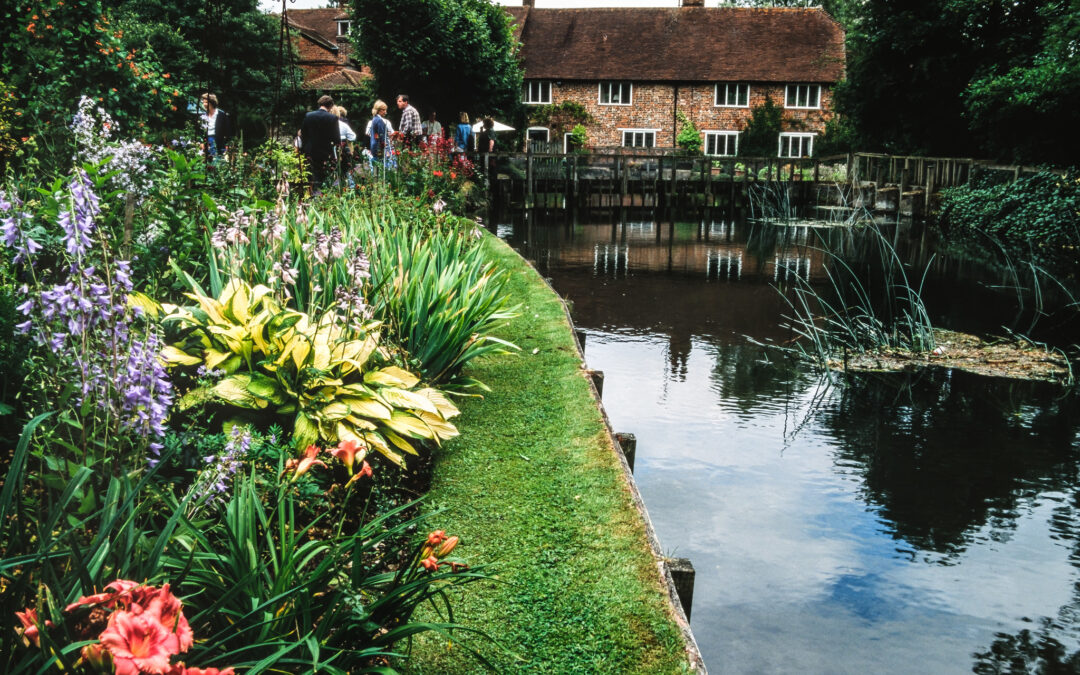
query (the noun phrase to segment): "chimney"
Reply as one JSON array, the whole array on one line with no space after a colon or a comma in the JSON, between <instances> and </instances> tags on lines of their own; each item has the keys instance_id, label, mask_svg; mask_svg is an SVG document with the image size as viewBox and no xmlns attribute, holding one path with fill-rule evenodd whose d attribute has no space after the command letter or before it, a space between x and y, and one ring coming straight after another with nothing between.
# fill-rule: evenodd
<instances>
[{"instance_id":1,"label":"chimney","mask_svg":"<svg viewBox=\"0 0 1080 675\"><path fill-rule=\"evenodd\" d=\"M522 0L522 6L526 8L532 9L535 8L535 0Z\"/></svg>"},{"instance_id":2,"label":"chimney","mask_svg":"<svg viewBox=\"0 0 1080 675\"><path fill-rule=\"evenodd\" d=\"M681 0L681 7L704 7L704 0Z\"/></svg>"}]
</instances>

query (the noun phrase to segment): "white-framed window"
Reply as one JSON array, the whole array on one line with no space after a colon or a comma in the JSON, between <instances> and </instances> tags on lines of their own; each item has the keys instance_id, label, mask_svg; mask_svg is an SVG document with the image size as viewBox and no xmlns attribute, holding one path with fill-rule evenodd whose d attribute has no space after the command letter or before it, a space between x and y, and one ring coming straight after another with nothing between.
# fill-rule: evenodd
<instances>
[{"instance_id":1,"label":"white-framed window","mask_svg":"<svg viewBox=\"0 0 1080 675\"><path fill-rule=\"evenodd\" d=\"M532 105L549 104L552 102L551 95L551 82L543 80L535 80L531 81L526 81L523 86L523 103Z\"/></svg>"},{"instance_id":2,"label":"white-framed window","mask_svg":"<svg viewBox=\"0 0 1080 675\"><path fill-rule=\"evenodd\" d=\"M536 142L545 143L549 142L550 136L550 130L545 127L529 127L527 130L527 138L530 143Z\"/></svg>"},{"instance_id":3,"label":"white-framed window","mask_svg":"<svg viewBox=\"0 0 1080 675\"><path fill-rule=\"evenodd\" d=\"M778 156L786 158L795 158L808 157L812 156L813 142L815 134L811 133L804 133L784 132L779 135L779 147Z\"/></svg>"},{"instance_id":4,"label":"white-framed window","mask_svg":"<svg viewBox=\"0 0 1080 675\"><path fill-rule=\"evenodd\" d=\"M820 109L820 96L821 86L812 84L790 84L786 86L785 104L785 108Z\"/></svg>"},{"instance_id":5,"label":"white-framed window","mask_svg":"<svg viewBox=\"0 0 1080 675\"><path fill-rule=\"evenodd\" d=\"M565 132L563 136L563 152L568 154L572 151L573 145L571 140L573 136L573 132Z\"/></svg>"},{"instance_id":6,"label":"white-framed window","mask_svg":"<svg viewBox=\"0 0 1080 675\"><path fill-rule=\"evenodd\" d=\"M737 148L739 132L735 131L705 131L704 155L728 157L737 155Z\"/></svg>"},{"instance_id":7,"label":"white-framed window","mask_svg":"<svg viewBox=\"0 0 1080 675\"><path fill-rule=\"evenodd\" d=\"M621 147L641 147L648 148L655 147L657 129L620 129L622 140Z\"/></svg>"},{"instance_id":8,"label":"white-framed window","mask_svg":"<svg viewBox=\"0 0 1080 675\"><path fill-rule=\"evenodd\" d=\"M351 20L337 20L337 36L346 36L349 34L351 27Z\"/></svg>"},{"instance_id":9,"label":"white-framed window","mask_svg":"<svg viewBox=\"0 0 1080 675\"><path fill-rule=\"evenodd\" d=\"M632 84L628 81L609 81L599 83L599 93L598 102L602 105L631 105L632 99Z\"/></svg>"},{"instance_id":10,"label":"white-framed window","mask_svg":"<svg viewBox=\"0 0 1080 675\"><path fill-rule=\"evenodd\" d=\"M715 98L714 105L720 107L749 107L749 83L717 83L715 90Z\"/></svg>"}]
</instances>

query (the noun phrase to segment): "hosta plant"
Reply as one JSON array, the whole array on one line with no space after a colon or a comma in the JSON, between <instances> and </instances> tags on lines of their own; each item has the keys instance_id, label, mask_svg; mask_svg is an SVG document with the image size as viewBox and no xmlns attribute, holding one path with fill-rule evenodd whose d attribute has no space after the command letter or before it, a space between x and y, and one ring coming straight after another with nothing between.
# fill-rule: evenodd
<instances>
[{"instance_id":1,"label":"hosta plant","mask_svg":"<svg viewBox=\"0 0 1080 675\"><path fill-rule=\"evenodd\" d=\"M301 449L316 443L333 444L351 440L381 453L398 465L404 465L404 453L418 455L417 441L441 442L458 434L450 419L458 414L457 408L438 390L420 386L420 378L388 362L387 355L379 348L378 322L367 322L359 326L330 310L316 317L282 306L272 297L270 288L233 279L216 299L197 292L187 295L198 304L187 309L164 304L165 320L180 327L180 338L165 348L161 356L171 365L198 367L203 378L181 401L181 407L210 399L241 409L266 412L292 417L294 444Z\"/></svg>"}]
</instances>

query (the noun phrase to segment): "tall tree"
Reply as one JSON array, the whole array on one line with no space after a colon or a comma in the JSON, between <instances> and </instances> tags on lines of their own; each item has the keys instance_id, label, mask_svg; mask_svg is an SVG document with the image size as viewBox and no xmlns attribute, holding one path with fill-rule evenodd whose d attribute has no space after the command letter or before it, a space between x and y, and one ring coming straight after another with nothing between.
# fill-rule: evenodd
<instances>
[{"instance_id":1,"label":"tall tree","mask_svg":"<svg viewBox=\"0 0 1080 675\"><path fill-rule=\"evenodd\" d=\"M211 91L219 97L221 107L231 114L235 125L250 139L264 137L277 98L283 97L299 87L299 71L287 67L279 73L279 18L260 11L256 0L105 0L133 42L150 45L164 67L173 73L174 81L190 100L195 100L201 91ZM292 63L293 59L284 59L284 64Z\"/></svg>"},{"instance_id":2,"label":"tall tree","mask_svg":"<svg viewBox=\"0 0 1080 675\"><path fill-rule=\"evenodd\" d=\"M1030 41L1024 51L1015 54L1011 63L992 63L983 68L963 94L971 129L982 146L1000 158L1027 163L1048 162L1061 165L1076 164L1075 149L1066 140L1080 125L1080 0L1055 0L1044 4L1038 11L1042 26L1041 36Z\"/></svg>"},{"instance_id":3,"label":"tall tree","mask_svg":"<svg viewBox=\"0 0 1080 675\"><path fill-rule=\"evenodd\" d=\"M419 107L436 110L443 119L455 119L459 111L483 114L513 115L519 105L523 73L517 58L517 45L505 10L486 0L352 0L354 36L358 59L369 66L375 75L379 94L393 106L393 96L406 92Z\"/></svg>"},{"instance_id":4,"label":"tall tree","mask_svg":"<svg viewBox=\"0 0 1080 675\"><path fill-rule=\"evenodd\" d=\"M1042 42L1046 21L1042 7L1062 0L880 0L863 5L863 15L848 36L848 80L837 89L838 108L850 118L865 150L942 155L986 155L985 138L972 132L968 90L979 75L1028 63Z\"/></svg>"}]
</instances>

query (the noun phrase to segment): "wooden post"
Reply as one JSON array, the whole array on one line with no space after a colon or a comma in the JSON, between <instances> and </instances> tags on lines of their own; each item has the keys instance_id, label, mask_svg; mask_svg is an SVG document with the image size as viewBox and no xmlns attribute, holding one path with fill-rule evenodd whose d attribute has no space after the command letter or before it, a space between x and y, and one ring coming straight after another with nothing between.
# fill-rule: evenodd
<instances>
[{"instance_id":1,"label":"wooden post","mask_svg":"<svg viewBox=\"0 0 1080 675\"><path fill-rule=\"evenodd\" d=\"M526 162L527 160L526 178L526 197L525 201L526 207L535 206L534 181L534 159L531 146L531 142L527 145Z\"/></svg>"},{"instance_id":2,"label":"wooden post","mask_svg":"<svg viewBox=\"0 0 1080 675\"><path fill-rule=\"evenodd\" d=\"M678 597L688 621L691 616L691 612L695 578L695 571L690 560L686 558L668 558L667 562L669 571L672 577Z\"/></svg>"},{"instance_id":3,"label":"wooden post","mask_svg":"<svg viewBox=\"0 0 1080 675\"><path fill-rule=\"evenodd\" d=\"M582 329L575 329L575 334L578 344L580 352L584 355L585 351L586 339L587 333Z\"/></svg>"},{"instance_id":4,"label":"wooden post","mask_svg":"<svg viewBox=\"0 0 1080 675\"><path fill-rule=\"evenodd\" d=\"M590 379L600 398L602 398L604 375L603 371L598 370L586 369L586 374Z\"/></svg>"},{"instance_id":5,"label":"wooden post","mask_svg":"<svg viewBox=\"0 0 1080 675\"><path fill-rule=\"evenodd\" d=\"M631 433L620 433L615 434L616 439L632 473L636 456L636 436Z\"/></svg>"}]
</instances>

